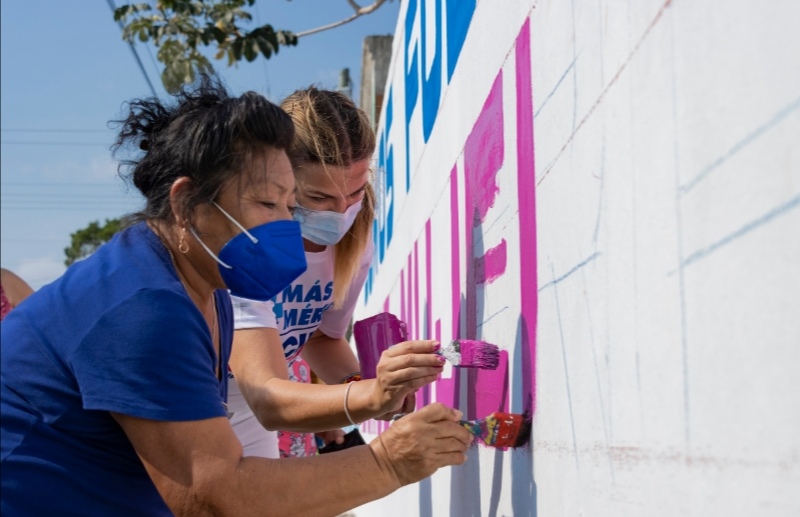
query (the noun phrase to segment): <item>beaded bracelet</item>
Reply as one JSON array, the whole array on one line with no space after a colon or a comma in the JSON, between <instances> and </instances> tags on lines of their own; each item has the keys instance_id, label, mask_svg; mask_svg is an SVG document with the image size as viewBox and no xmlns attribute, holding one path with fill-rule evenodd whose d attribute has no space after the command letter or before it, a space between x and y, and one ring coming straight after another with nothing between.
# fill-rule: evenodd
<instances>
[{"instance_id":1,"label":"beaded bracelet","mask_svg":"<svg viewBox=\"0 0 800 517\"><path fill-rule=\"evenodd\" d=\"M339 384L343 384L362 380L362 376L361 372L355 372L350 374L344 378L339 382Z\"/></svg>"}]
</instances>

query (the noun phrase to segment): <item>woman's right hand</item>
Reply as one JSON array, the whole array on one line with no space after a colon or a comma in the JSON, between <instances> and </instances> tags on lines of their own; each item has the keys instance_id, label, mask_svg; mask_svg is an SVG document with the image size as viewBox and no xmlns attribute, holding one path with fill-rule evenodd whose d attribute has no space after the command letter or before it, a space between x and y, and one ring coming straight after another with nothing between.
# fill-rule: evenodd
<instances>
[{"instance_id":1,"label":"woman's right hand","mask_svg":"<svg viewBox=\"0 0 800 517\"><path fill-rule=\"evenodd\" d=\"M389 429L382 433L369 444L382 470L386 472L402 486L419 481L431 475L440 467L463 464L467 458L465 452L473 440L473 435L458 423L462 416L462 412L447 407L440 403L433 403L395 422Z\"/></svg>"},{"instance_id":2,"label":"woman's right hand","mask_svg":"<svg viewBox=\"0 0 800 517\"><path fill-rule=\"evenodd\" d=\"M394 413L414 411L406 406L403 402L407 400L415 401L413 394L420 388L437 380L442 371L445 359L434 353L441 347L436 340L420 340L403 342L393 346L383 352L376 368L376 377L373 389L372 396L374 406L380 408L380 414L383 419L389 419Z\"/></svg>"}]
</instances>

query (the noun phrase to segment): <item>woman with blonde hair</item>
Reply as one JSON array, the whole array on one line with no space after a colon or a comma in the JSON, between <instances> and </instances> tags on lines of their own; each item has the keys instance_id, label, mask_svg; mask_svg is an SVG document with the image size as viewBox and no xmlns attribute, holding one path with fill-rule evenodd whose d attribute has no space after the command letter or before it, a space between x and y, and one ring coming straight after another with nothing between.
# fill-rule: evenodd
<instances>
[{"instance_id":1,"label":"woman with blonde hair","mask_svg":"<svg viewBox=\"0 0 800 517\"><path fill-rule=\"evenodd\" d=\"M413 411L415 390L436 380L443 364L433 352L439 344L433 341L408 342L391 348L379 362L377 379L360 380L359 363L344 337L375 252L371 234L375 204L370 163L376 139L367 116L344 94L312 87L294 92L280 104L295 122L295 138L289 151L298 190L295 217L301 224L308 270L269 302L263 303L234 297L235 335L230 369L236 381L229 379L231 422L247 453L275 458L280 445L280 457L311 455L316 452L312 433L345 427L372 418L389 419L394 413ZM327 385L309 384L311 369Z\"/></svg>"}]
</instances>

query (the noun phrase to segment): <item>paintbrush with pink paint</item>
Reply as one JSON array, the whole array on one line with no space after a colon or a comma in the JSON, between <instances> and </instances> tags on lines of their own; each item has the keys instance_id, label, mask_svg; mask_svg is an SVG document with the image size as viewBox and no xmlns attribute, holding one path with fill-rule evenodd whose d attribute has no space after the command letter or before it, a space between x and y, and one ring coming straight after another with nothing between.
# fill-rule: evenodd
<instances>
[{"instance_id":1,"label":"paintbrush with pink paint","mask_svg":"<svg viewBox=\"0 0 800 517\"><path fill-rule=\"evenodd\" d=\"M532 420L528 413L518 414L499 412L494 412L485 418L478 420L463 420L459 423L464 427L480 441L488 446L498 448L510 447L514 448L526 445L530 439Z\"/></svg>"},{"instance_id":2,"label":"paintbrush with pink paint","mask_svg":"<svg viewBox=\"0 0 800 517\"><path fill-rule=\"evenodd\" d=\"M483 341L477 340L457 339L452 341L438 350L437 354L445 358L454 366L462 368L475 368L493 370L497 368L499 363L499 349L496 345Z\"/></svg>"}]
</instances>

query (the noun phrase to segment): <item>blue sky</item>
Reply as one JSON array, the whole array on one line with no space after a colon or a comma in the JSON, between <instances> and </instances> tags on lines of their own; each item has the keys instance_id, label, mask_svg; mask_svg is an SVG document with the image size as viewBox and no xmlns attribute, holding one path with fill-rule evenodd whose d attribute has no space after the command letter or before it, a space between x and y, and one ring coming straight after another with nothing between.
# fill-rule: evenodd
<instances>
[{"instance_id":1,"label":"blue sky","mask_svg":"<svg viewBox=\"0 0 800 517\"><path fill-rule=\"evenodd\" d=\"M64 248L69 245L69 234L95 220L101 221L138 210L142 203L137 190L128 188L118 176L109 148L116 135L107 122L120 117L124 101L152 94L128 44L122 40L107 0L68 2L61 0L3 0L0 6L0 194L0 263L26 279L36 290L63 274ZM282 48L279 55L228 68L223 60L213 64L232 92L257 91L276 102L296 89L312 84L335 89L341 68L350 68L354 97L357 101L363 38L370 35L394 33L401 0L393 0L372 13L340 27L302 38L298 46ZM255 21L298 32L347 18L353 11L345 0L257 0L253 10ZM159 96L166 97L155 56L157 51L138 42L137 52ZM126 2L115 0L117 6Z\"/></svg>"}]
</instances>

